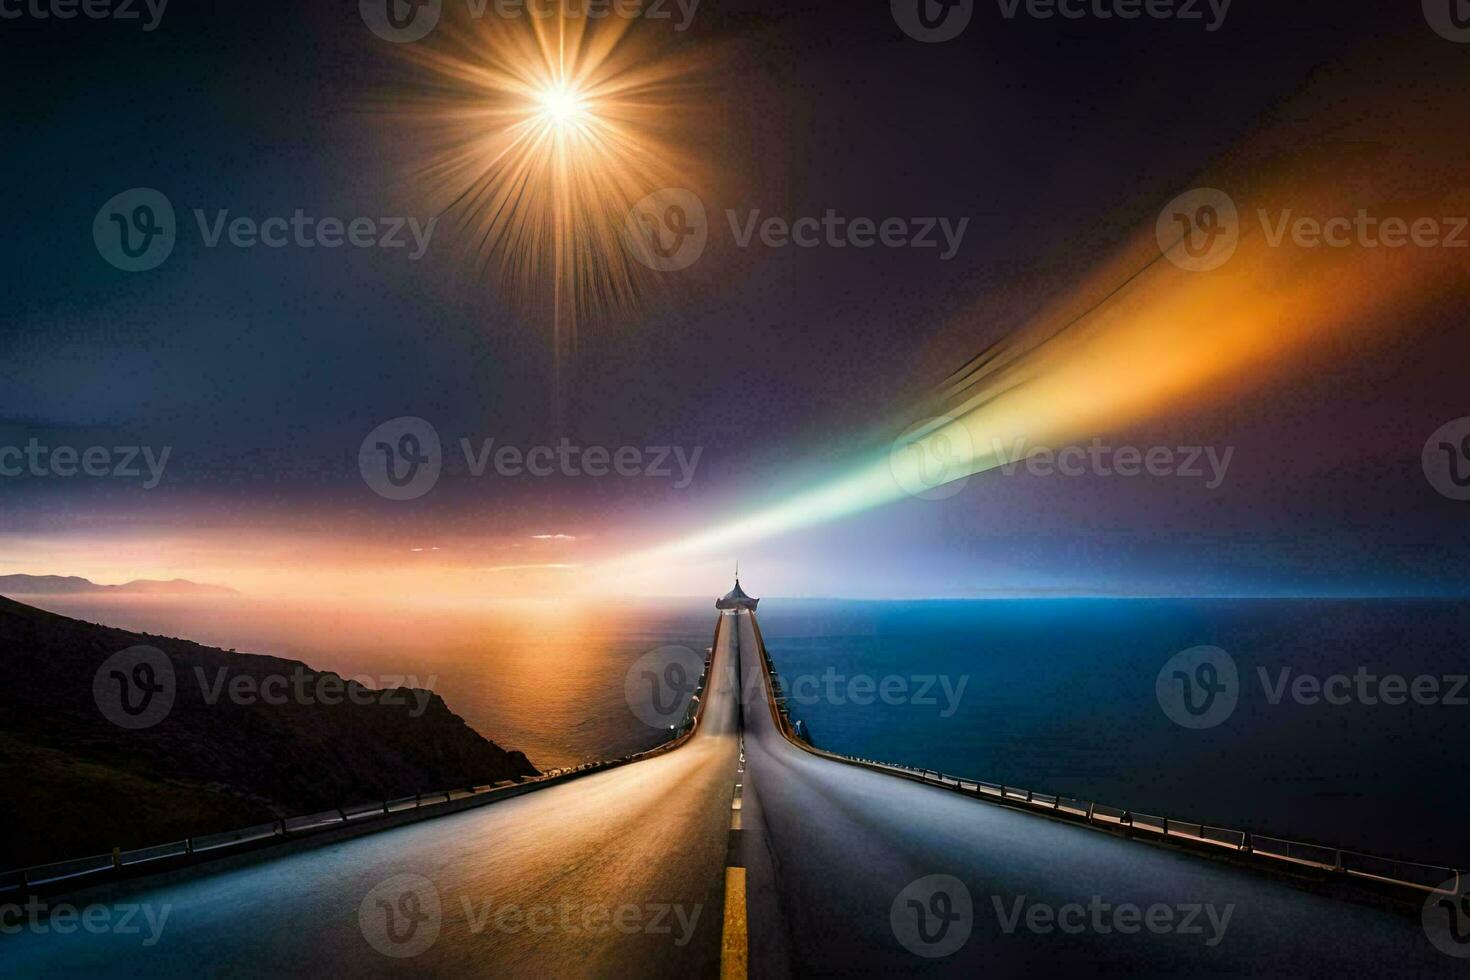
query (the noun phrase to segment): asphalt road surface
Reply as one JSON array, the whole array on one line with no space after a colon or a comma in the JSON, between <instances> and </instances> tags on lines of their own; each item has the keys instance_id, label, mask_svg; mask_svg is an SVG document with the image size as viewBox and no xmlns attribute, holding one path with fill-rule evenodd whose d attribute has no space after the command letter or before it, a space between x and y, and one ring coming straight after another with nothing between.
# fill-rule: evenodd
<instances>
[{"instance_id":1,"label":"asphalt road surface","mask_svg":"<svg viewBox=\"0 0 1470 980\"><path fill-rule=\"evenodd\" d=\"M665 755L462 813L230 869L196 869L169 879L126 883L63 900L109 917L106 929L52 920L0 938L0 976L349 976L684 977L720 975L727 850L745 867L751 976L1055 975L1071 970L1129 975L1422 976L1470 974L1470 960L1455 960L1434 949L1416 918L1324 898L1240 869L1022 813L812 755L784 740L772 720L750 615L722 620L702 724L688 744ZM740 782L739 830L730 846L735 782Z\"/></svg>"},{"instance_id":2,"label":"asphalt road surface","mask_svg":"<svg viewBox=\"0 0 1470 980\"><path fill-rule=\"evenodd\" d=\"M719 974L724 870L737 757L738 702L731 677L730 629L722 629L716 646L708 704L696 733L683 747L661 756L479 808L226 871L196 870L169 884L129 883L55 900L82 907L101 902L121 928L126 906L137 906L125 933L28 929L0 937L0 977L137 976L361 977L387 975L559 977L711 976Z\"/></svg>"},{"instance_id":3,"label":"asphalt road surface","mask_svg":"<svg viewBox=\"0 0 1470 980\"><path fill-rule=\"evenodd\" d=\"M1470 960L1456 960L1434 949L1418 919L1310 894L1245 870L961 797L951 792L811 755L782 738L768 709L750 616L739 619L745 714L744 818L751 844L749 888L780 903L751 903L751 976L1058 976L1074 971L1143 975L1397 976L1470 975Z\"/></svg>"}]
</instances>

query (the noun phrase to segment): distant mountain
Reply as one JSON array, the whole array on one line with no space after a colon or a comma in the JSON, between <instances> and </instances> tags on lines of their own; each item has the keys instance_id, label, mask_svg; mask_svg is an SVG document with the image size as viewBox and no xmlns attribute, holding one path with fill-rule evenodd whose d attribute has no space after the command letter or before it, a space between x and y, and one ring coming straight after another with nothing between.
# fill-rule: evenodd
<instances>
[{"instance_id":1,"label":"distant mountain","mask_svg":"<svg viewBox=\"0 0 1470 980\"><path fill-rule=\"evenodd\" d=\"M18 574L0 576L0 595L60 595L93 593L214 596L219 595L239 595L236 590L221 586L196 583L181 578L169 581L137 580L120 585L100 585L82 577L49 575L41 576Z\"/></svg>"},{"instance_id":2,"label":"distant mountain","mask_svg":"<svg viewBox=\"0 0 1470 980\"><path fill-rule=\"evenodd\" d=\"M538 772L522 753L505 750L473 730L433 692L395 686L376 691L292 660L229 652L178 639L140 634L74 620L0 597L0 813L6 814L0 838L0 869L169 841L358 803L531 776ZM131 727L139 709L158 702L165 712L146 727ZM139 646L155 648L149 663L108 659Z\"/></svg>"}]
</instances>

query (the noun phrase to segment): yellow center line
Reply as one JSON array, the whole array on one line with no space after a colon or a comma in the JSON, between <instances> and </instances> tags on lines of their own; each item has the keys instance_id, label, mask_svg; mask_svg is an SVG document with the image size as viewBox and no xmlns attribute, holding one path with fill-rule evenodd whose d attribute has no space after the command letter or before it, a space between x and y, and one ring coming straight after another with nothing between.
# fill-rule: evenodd
<instances>
[{"instance_id":1,"label":"yellow center line","mask_svg":"<svg viewBox=\"0 0 1470 980\"><path fill-rule=\"evenodd\" d=\"M746 876L744 868L730 867L726 869L725 886L724 921L721 963L721 980L744 980L748 973L748 942L746 912Z\"/></svg>"}]
</instances>

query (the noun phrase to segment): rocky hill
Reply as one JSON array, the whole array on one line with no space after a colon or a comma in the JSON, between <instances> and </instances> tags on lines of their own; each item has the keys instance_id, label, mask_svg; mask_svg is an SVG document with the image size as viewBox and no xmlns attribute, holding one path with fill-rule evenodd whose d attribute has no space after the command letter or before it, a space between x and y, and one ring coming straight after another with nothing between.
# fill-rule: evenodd
<instances>
[{"instance_id":1,"label":"rocky hill","mask_svg":"<svg viewBox=\"0 0 1470 980\"><path fill-rule=\"evenodd\" d=\"M224 651L173 638L134 633L74 620L0 598L0 665L7 675L0 687L0 812L6 813L6 830L0 834L0 869L155 843L363 802L534 775L536 770L522 753L505 750L475 732L434 693L416 689L373 690L296 661Z\"/></svg>"},{"instance_id":2,"label":"rocky hill","mask_svg":"<svg viewBox=\"0 0 1470 980\"><path fill-rule=\"evenodd\" d=\"M208 596L237 595L236 590L221 586L197 583L182 578L167 581L137 580L118 585L101 585L79 576L34 575L16 574L0 576L0 596L31 595L59 595L103 593L149 595L191 595Z\"/></svg>"}]
</instances>

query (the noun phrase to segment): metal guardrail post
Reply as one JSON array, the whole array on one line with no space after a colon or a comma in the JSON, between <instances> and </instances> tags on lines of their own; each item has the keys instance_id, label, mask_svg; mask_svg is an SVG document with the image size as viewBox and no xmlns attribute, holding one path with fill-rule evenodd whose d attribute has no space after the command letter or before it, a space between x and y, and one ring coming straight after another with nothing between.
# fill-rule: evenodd
<instances>
[{"instance_id":1,"label":"metal guardrail post","mask_svg":"<svg viewBox=\"0 0 1470 980\"><path fill-rule=\"evenodd\" d=\"M1089 823L1094 822L1094 818L1095 802L1089 802L1086 818Z\"/></svg>"}]
</instances>

